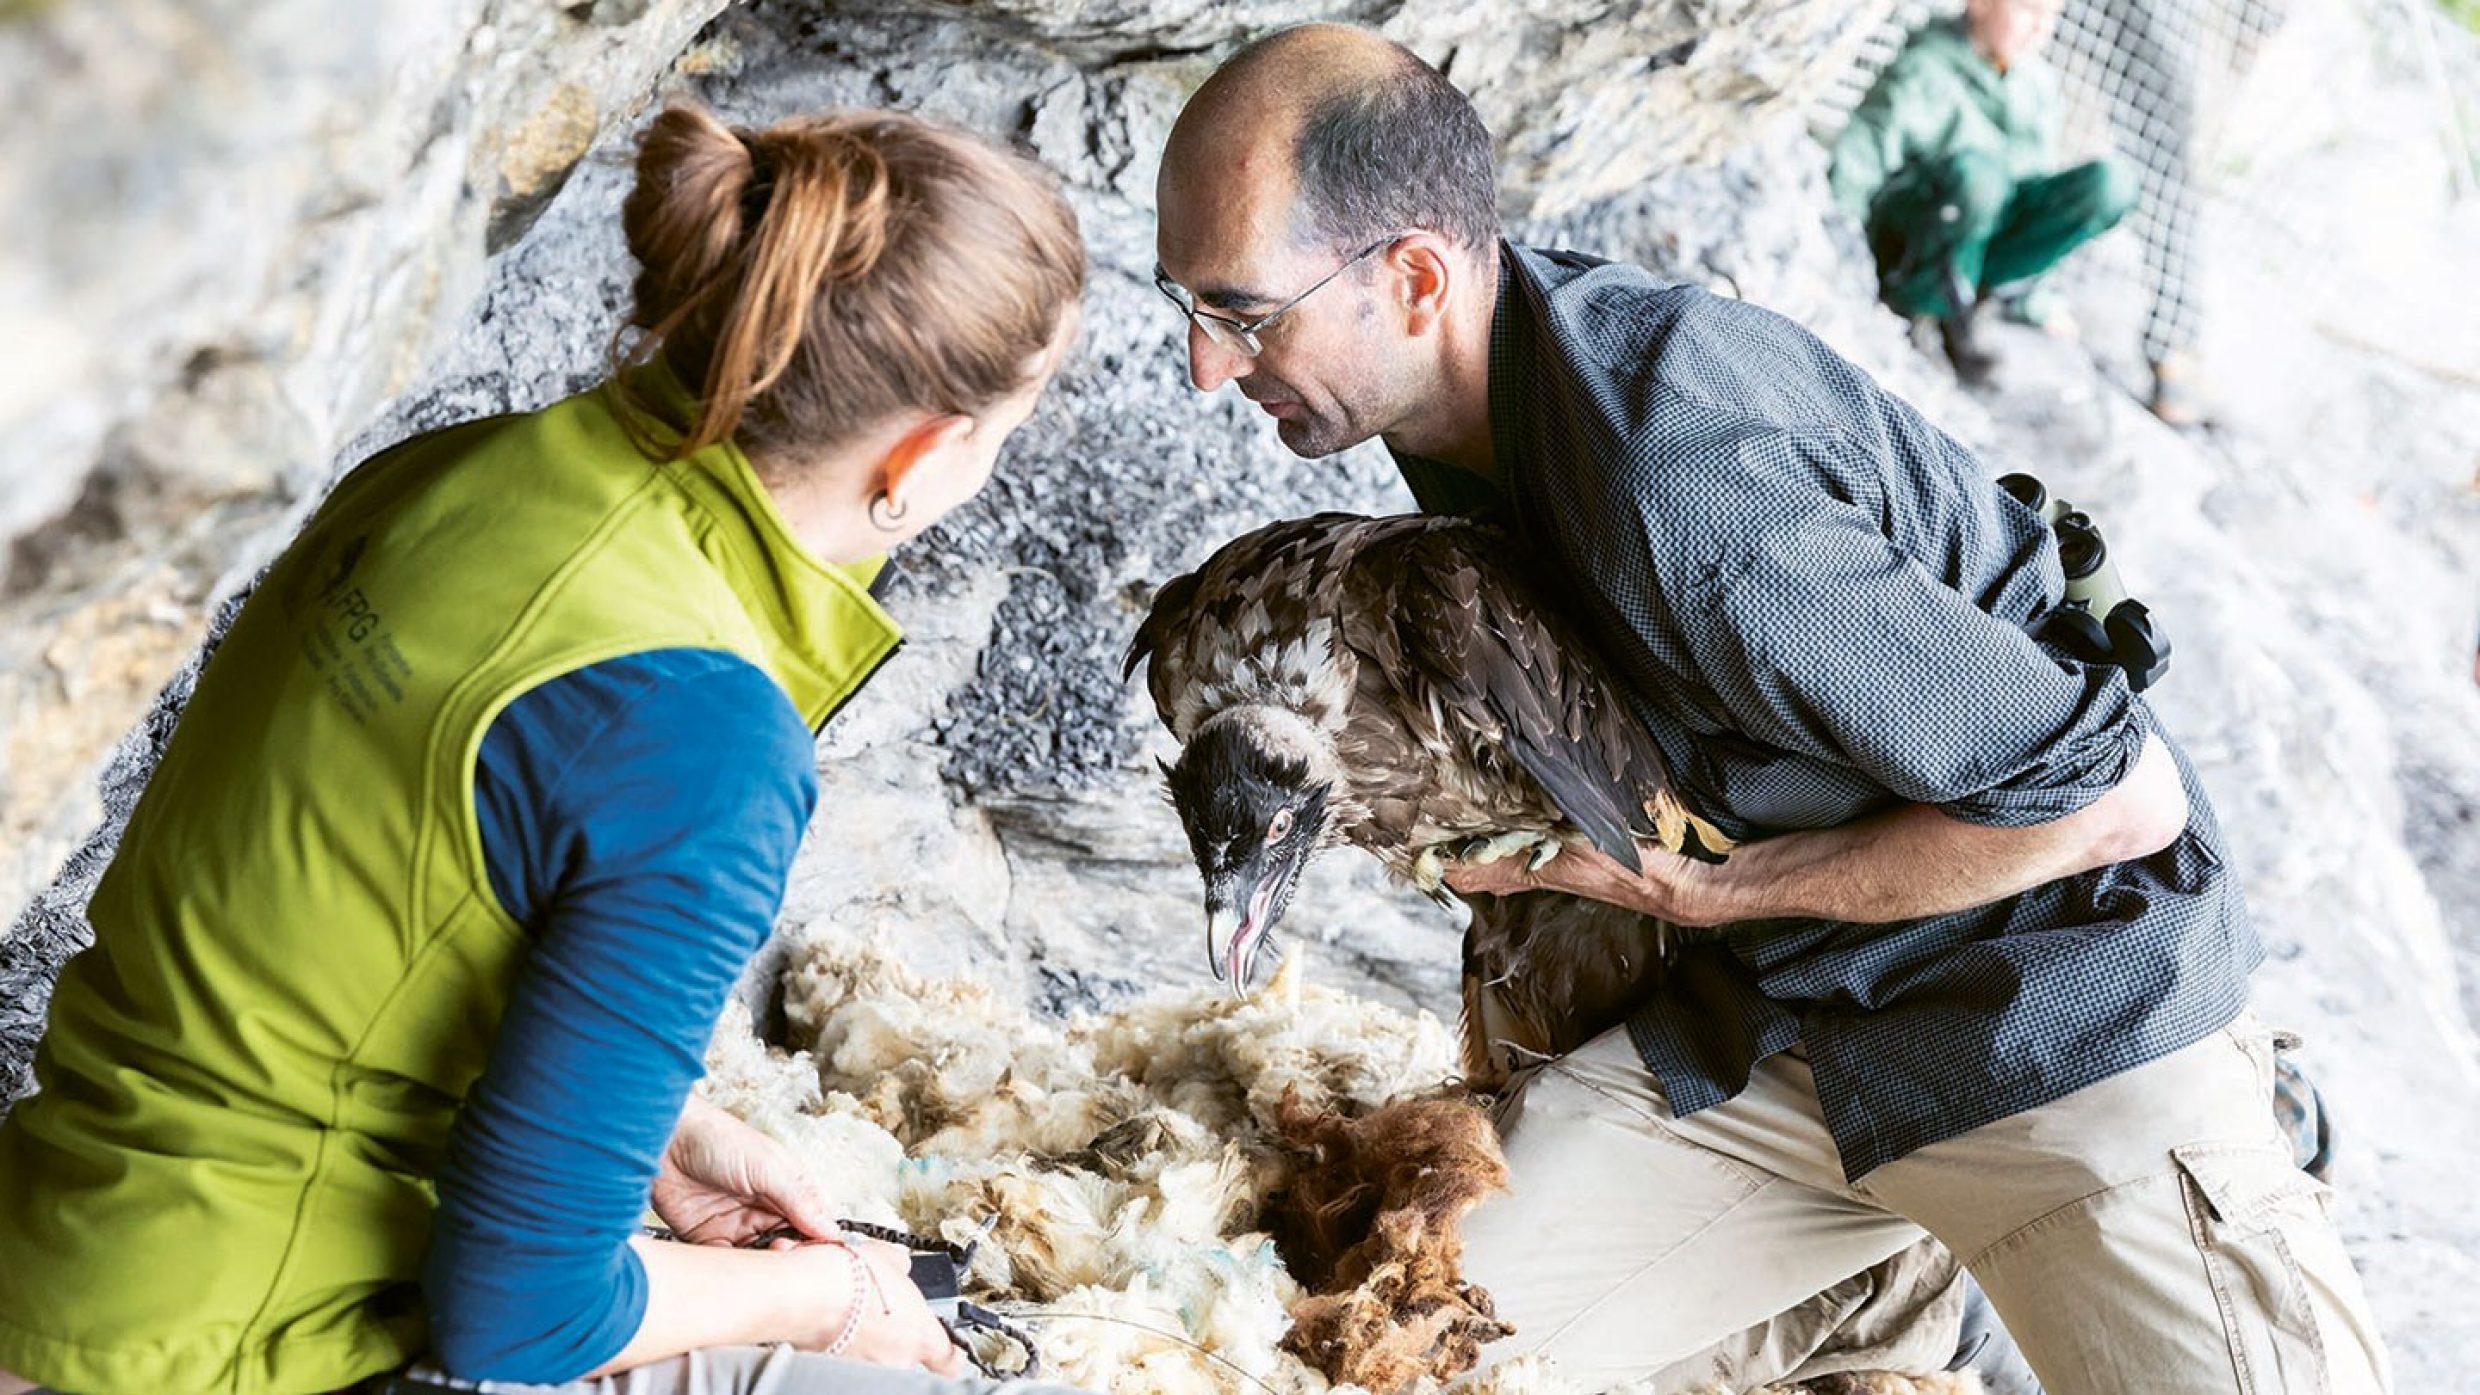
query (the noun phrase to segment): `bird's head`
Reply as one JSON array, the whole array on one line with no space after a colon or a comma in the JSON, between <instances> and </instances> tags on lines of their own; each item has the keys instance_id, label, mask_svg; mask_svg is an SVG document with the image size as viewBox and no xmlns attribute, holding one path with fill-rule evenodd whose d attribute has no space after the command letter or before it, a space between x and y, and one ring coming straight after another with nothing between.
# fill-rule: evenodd
<instances>
[{"instance_id":1,"label":"bird's head","mask_svg":"<svg viewBox=\"0 0 2480 1395\"><path fill-rule=\"evenodd\" d=\"M1204 884L1208 956L1214 976L1245 994L1260 953L1295 892L1298 876L1330 837L1334 777L1321 734L1305 720L1280 708L1250 707L1226 709L1195 730L1176 763L1164 765L1170 796L1189 838Z\"/></svg>"}]
</instances>

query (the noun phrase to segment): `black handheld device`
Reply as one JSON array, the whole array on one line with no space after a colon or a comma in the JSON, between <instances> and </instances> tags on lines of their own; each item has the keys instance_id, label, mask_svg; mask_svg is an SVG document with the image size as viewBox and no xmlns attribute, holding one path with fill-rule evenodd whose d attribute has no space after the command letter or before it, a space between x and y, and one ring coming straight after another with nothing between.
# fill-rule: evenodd
<instances>
[{"instance_id":1,"label":"black handheld device","mask_svg":"<svg viewBox=\"0 0 2480 1395\"><path fill-rule=\"evenodd\" d=\"M2134 691L2143 691L2165 674L2173 651L2168 636L2144 604L2126 593L2098 525L2084 512L2053 496L2037 478L2019 471L1999 478L1998 487L2042 516L2055 534L2066 581L2064 601L2040 621L2034 633L2088 662L2120 666Z\"/></svg>"}]
</instances>

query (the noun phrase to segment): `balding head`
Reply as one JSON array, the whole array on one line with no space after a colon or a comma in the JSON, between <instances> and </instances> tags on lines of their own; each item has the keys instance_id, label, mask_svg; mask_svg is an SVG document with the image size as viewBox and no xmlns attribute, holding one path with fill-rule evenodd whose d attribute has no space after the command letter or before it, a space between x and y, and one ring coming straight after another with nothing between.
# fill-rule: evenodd
<instances>
[{"instance_id":1,"label":"balding head","mask_svg":"<svg viewBox=\"0 0 2480 1395\"><path fill-rule=\"evenodd\" d=\"M1247 45L1219 67L1188 103L1174 128L1167 154L1182 154L1185 141L1204 139L1215 143L1236 138L1285 143L1294 138L1308 109L1389 76L1421 61L1414 54L1372 31L1337 23L1314 23L1283 30Z\"/></svg>"},{"instance_id":2,"label":"balding head","mask_svg":"<svg viewBox=\"0 0 2480 1395\"><path fill-rule=\"evenodd\" d=\"M1245 202L1252 231L1271 231L1276 223L1297 244L1346 253L1372 240L1413 227L1434 231L1471 250L1487 249L1497 237L1496 190L1488 132L1461 92L1411 51L1370 30L1321 22L1287 29L1252 43L1223 64L1183 109L1167 145L1157 194L1166 221L1184 221L1190 212L1235 212Z\"/></svg>"},{"instance_id":3,"label":"balding head","mask_svg":"<svg viewBox=\"0 0 2480 1395\"><path fill-rule=\"evenodd\" d=\"M1321 456L1398 428L1427 409L1446 364L1483 356L1497 287L1495 182L1488 133L1463 95L1415 55L1370 30L1319 23L1283 31L1243 49L1219 69L1183 110L1165 152L1157 186L1158 252L1165 293L1191 313L1188 336L1191 381L1207 392L1229 381L1276 419L1284 443L1301 456Z\"/></svg>"}]
</instances>

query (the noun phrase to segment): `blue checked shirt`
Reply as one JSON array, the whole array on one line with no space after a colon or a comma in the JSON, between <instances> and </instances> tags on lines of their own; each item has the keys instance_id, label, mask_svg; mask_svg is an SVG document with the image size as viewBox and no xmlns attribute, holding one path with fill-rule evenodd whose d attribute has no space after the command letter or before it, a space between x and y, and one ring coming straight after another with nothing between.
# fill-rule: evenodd
<instances>
[{"instance_id":1,"label":"blue checked shirt","mask_svg":"<svg viewBox=\"0 0 2480 1395\"><path fill-rule=\"evenodd\" d=\"M2155 721L2115 667L2083 665L2027 635L2064 592L2054 539L2036 515L2004 494L1972 455L1811 335L1774 313L1578 255L1505 246L1490 353L1489 413L1500 483L1414 456L1396 462L1425 510L1494 516L1513 527L1555 595L1617 667L1685 802L1737 841L1840 825L1905 800L1984 826L2024 826L2062 818L2105 794L2130 769ZM1732 1099L1759 1060L1801 1044L1848 1178L2187 1046L2236 1016L2260 953L2207 800L2174 744L2191 811L2186 831L2159 854L2068 877L1974 910L1879 926L1795 918L1740 923L1682 953L1663 986L1628 1021L1632 1040L1680 1116Z\"/></svg>"}]
</instances>

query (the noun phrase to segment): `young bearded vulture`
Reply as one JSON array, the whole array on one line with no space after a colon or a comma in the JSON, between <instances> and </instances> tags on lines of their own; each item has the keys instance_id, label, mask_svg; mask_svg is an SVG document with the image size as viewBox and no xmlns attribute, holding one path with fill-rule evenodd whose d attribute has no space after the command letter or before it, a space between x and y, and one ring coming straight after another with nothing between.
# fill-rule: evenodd
<instances>
[{"instance_id":1,"label":"young bearded vulture","mask_svg":"<svg viewBox=\"0 0 2480 1395\"><path fill-rule=\"evenodd\" d=\"M1307 863L1323 848L1349 842L1445 903L1444 863L1525 854L1537 868L1570 843L1589 842L1634 871L1639 837L1692 856L1716 859L1729 843L1672 796L1658 753L1579 633L1542 606L1511 561L1509 537L1485 525L1449 517L1321 514L1246 533L1161 588L1129 651L1126 672L1149 660L1149 695L1183 749L1164 773L1204 881L1210 967L1242 992ZM1464 1069L1484 1089L1513 1063L1567 1051L1622 1018L1660 967L1665 926L1637 913L1555 892L1476 897L1463 951Z\"/></svg>"}]
</instances>

